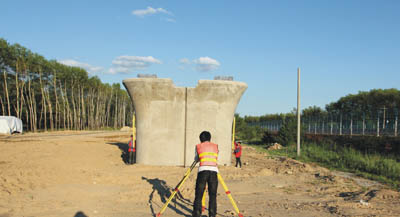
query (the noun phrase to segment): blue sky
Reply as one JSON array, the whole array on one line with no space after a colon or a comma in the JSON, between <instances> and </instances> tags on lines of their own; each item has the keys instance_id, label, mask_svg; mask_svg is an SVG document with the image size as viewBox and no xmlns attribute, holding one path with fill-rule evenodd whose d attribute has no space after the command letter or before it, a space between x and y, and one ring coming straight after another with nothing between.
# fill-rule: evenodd
<instances>
[{"instance_id":1,"label":"blue sky","mask_svg":"<svg viewBox=\"0 0 400 217\"><path fill-rule=\"evenodd\" d=\"M400 1L356 0L273 1L261 0L254 1L210 0L194 1L164 0L84 1L1 0L0 37L12 43L17 43L49 59L54 59L65 64L83 67L92 75L96 75L105 83L120 83L124 79L137 77L138 73L156 74L161 78L171 78L177 86L194 87L199 79L212 79L218 75L233 76L235 80L247 83L248 87L235 111L242 115L259 115L290 112L296 106L297 86L297 67L301 68L301 84L302 108L315 105L322 107L348 94L378 88L400 88Z\"/></svg>"}]
</instances>

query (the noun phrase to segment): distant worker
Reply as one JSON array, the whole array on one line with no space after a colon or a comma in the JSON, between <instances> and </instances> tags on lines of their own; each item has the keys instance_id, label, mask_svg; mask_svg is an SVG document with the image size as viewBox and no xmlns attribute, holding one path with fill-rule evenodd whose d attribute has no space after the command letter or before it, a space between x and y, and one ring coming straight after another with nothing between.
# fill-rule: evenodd
<instances>
[{"instance_id":1,"label":"distant worker","mask_svg":"<svg viewBox=\"0 0 400 217\"><path fill-rule=\"evenodd\" d=\"M241 161L242 150L241 141L237 141L239 142L235 142L235 147L234 152L236 159L236 163L235 167L239 166L238 165L239 163L241 169L242 164Z\"/></svg>"},{"instance_id":2,"label":"distant worker","mask_svg":"<svg viewBox=\"0 0 400 217\"><path fill-rule=\"evenodd\" d=\"M128 164L132 164L136 162L136 139L134 142L133 137L133 135L131 135L130 138L131 138L128 145L129 146L128 153L129 153L128 158Z\"/></svg>"},{"instance_id":3,"label":"distant worker","mask_svg":"<svg viewBox=\"0 0 400 217\"><path fill-rule=\"evenodd\" d=\"M196 145L196 151L195 160L200 162L196 183L195 196L192 217L200 217L202 208L202 198L207 184L208 185L209 199L209 217L215 217L217 212L217 204L216 200L218 183L218 179L217 175L218 171L217 163L218 155L218 145L210 142L211 138L211 134L207 131L203 131L200 135L200 139L201 143Z\"/></svg>"}]
</instances>

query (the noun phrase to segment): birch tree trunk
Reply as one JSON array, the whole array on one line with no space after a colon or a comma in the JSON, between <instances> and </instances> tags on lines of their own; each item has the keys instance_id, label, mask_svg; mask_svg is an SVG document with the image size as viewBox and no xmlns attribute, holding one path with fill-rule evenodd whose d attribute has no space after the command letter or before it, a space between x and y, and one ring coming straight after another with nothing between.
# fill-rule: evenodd
<instances>
[{"instance_id":1,"label":"birch tree trunk","mask_svg":"<svg viewBox=\"0 0 400 217\"><path fill-rule=\"evenodd\" d=\"M99 114L103 114L102 116L101 123L100 121L101 125L99 126L103 127L107 126L107 115L108 111L107 113L108 106L107 104L108 100L106 101L107 100L102 100L102 101L101 105L103 110L100 110ZM102 96L105 98L107 97L107 91L105 91Z\"/></svg>"},{"instance_id":2,"label":"birch tree trunk","mask_svg":"<svg viewBox=\"0 0 400 217\"><path fill-rule=\"evenodd\" d=\"M107 107L107 111L105 115L106 120L105 125L107 126L111 126L109 125L110 123L110 119L111 115L110 114L111 106L113 95L113 90L112 88L110 96L110 100L108 102Z\"/></svg>"},{"instance_id":3,"label":"birch tree trunk","mask_svg":"<svg viewBox=\"0 0 400 217\"><path fill-rule=\"evenodd\" d=\"M81 98L82 116L81 121L82 119L81 123L82 121L81 129L86 129L87 124L86 115L85 101L84 98L84 88L85 87L81 86Z\"/></svg>"},{"instance_id":4,"label":"birch tree trunk","mask_svg":"<svg viewBox=\"0 0 400 217\"><path fill-rule=\"evenodd\" d=\"M81 88L79 84L78 86L78 94L77 105L78 113L77 111L78 115L78 128L79 130L83 129L81 127L82 118L81 105L81 92L80 94Z\"/></svg>"},{"instance_id":5,"label":"birch tree trunk","mask_svg":"<svg viewBox=\"0 0 400 217\"><path fill-rule=\"evenodd\" d=\"M66 105L67 115L66 113L67 121L67 129L70 130L72 129L72 114L70 104L68 98L67 85L65 80L64 87L64 91L65 95Z\"/></svg>"},{"instance_id":6,"label":"birch tree trunk","mask_svg":"<svg viewBox=\"0 0 400 217\"><path fill-rule=\"evenodd\" d=\"M126 114L126 100L124 97L123 105L122 120L122 126L121 124L122 127L125 126Z\"/></svg>"},{"instance_id":7,"label":"birch tree trunk","mask_svg":"<svg viewBox=\"0 0 400 217\"><path fill-rule=\"evenodd\" d=\"M40 124L41 125L43 115L44 117L44 130L47 131L47 109L45 92L43 84L42 77L41 69L39 69L39 73L40 83L42 97L42 107L40 120L39 122ZM40 128L42 127L40 126Z\"/></svg>"},{"instance_id":8,"label":"birch tree trunk","mask_svg":"<svg viewBox=\"0 0 400 217\"><path fill-rule=\"evenodd\" d=\"M7 84L7 77L6 72L7 71L3 70L4 80L5 93L7 101L8 111L8 116L11 116L11 112L10 105L9 96Z\"/></svg>"},{"instance_id":9,"label":"birch tree trunk","mask_svg":"<svg viewBox=\"0 0 400 217\"><path fill-rule=\"evenodd\" d=\"M56 71L54 71L53 78L53 84L55 99L55 128L58 129L59 129L59 105L57 93L56 76Z\"/></svg>"},{"instance_id":10,"label":"birch tree trunk","mask_svg":"<svg viewBox=\"0 0 400 217\"><path fill-rule=\"evenodd\" d=\"M50 93L47 89L45 92L48 105L49 111L50 127L53 132L54 129L54 123L53 110L51 101L50 97Z\"/></svg>"},{"instance_id":11,"label":"birch tree trunk","mask_svg":"<svg viewBox=\"0 0 400 217\"><path fill-rule=\"evenodd\" d=\"M99 108L95 105L95 101L96 91L93 90L91 100L91 111L92 127L93 129L97 129L95 121L96 119L95 113L96 107L97 109ZM99 92L98 90L97 92Z\"/></svg>"},{"instance_id":12,"label":"birch tree trunk","mask_svg":"<svg viewBox=\"0 0 400 217\"><path fill-rule=\"evenodd\" d=\"M66 127L66 104L65 97L63 91L63 89L60 81L59 84L60 92L62 100L63 116L63 128L65 131ZM61 123L60 124L61 126Z\"/></svg>"},{"instance_id":13,"label":"birch tree trunk","mask_svg":"<svg viewBox=\"0 0 400 217\"><path fill-rule=\"evenodd\" d=\"M2 110L2 115L5 116L5 106L3 100L3 96L0 97L0 102Z\"/></svg>"},{"instance_id":14,"label":"birch tree trunk","mask_svg":"<svg viewBox=\"0 0 400 217\"><path fill-rule=\"evenodd\" d=\"M26 107L28 107L29 101L29 87L26 87L26 81L30 82L30 75L28 69L28 68L25 61L21 62L23 63L24 70L23 77L21 76L22 83L21 86L21 98L22 96L23 100L21 100L20 110L21 110L20 116L22 117L22 113L24 109L24 105ZM32 117L26 117L27 121L28 119L33 121ZM25 97L23 96L28 95ZM25 89L28 88L28 90ZM27 95L26 93L27 91ZM27 109L29 108L25 108ZM33 130L32 128L31 130Z\"/></svg>"},{"instance_id":15,"label":"birch tree trunk","mask_svg":"<svg viewBox=\"0 0 400 217\"><path fill-rule=\"evenodd\" d=\"M19 93L20 95L18 77L19 67L18 60L17 58L16 65L15 78L16 94L16 108L15 110L17 118L20 118L20 114L19 111L20 113L19 106L20 108L19 102L20 98Z\"/></svg>"},{"instance_id":16,"label":"birch tree trunk","mask_svg":"<svg viewBox=\"0 0 400 217\"><path fill-rule=\"evenodd\" d=\"M28 95L27 97L29 114L30 128L31 131L34 131L34 123L33 118L34 114L33 109L33 101L32 97L31 82L30 76L28 76Z\"/></svg>"},{"instance_id":17,"label":"birch tree trunk","mask_svg":"<svg viewBox=\"0 0 400 217\"><path fill-rule=\"evenodd\" d=\"M73 125L72 129L73 127L76 131L77 129L77 120L76 107L74 97L74 85L71 84L71 100L73 108Z\"/></svg>"},{"instance_id":18,"label":"birch tree trunk","mask_svg":"<svg viewBox=\"0 0 400 217\"><path fill-rule=\"evenodd\" d=\"M114 128L117 128L118 114L118 99L119 101L118 96L116 91L115 95L116 99L115 100L114 117Z\"/></svg>"},{"instance_id":19,"label":"birch tree trunk","mask_svg":"<svg viewBox=\"0 0 400 217\"><path fill-rule=\"evenodd\" d=\"M95 89L91 88L89 89L88 90L87 105L87 109L88 127L90 129L94 129L94 121L95 117L93 116L94 114L94 90Z\"/></svg>"},{"instance_id":20,"label":"birch tree trunk","mask_svg":"<svg viewBox=\"0 0 400 217\"><path fill-rule=\"evenodd\" d=\"M23 108L26 103L26 99L24 99L29 97L26 96L25 98L25 94L21 94L24 92L25 86L22 86L21 89L21 93L20 97L21 101L20 106L20 116L19 114L20 119L22 119L23 113ZM25 118L28 125L29 123L29 119L30 119L28 111L28 109L26 109L25 112Z\"/></svg>"},{"instance_id":21,"label":"birch tree trunk","mask_svg":"<svg viewBox=\"0 0 400 217\"><path fill-rule=\"evenodd\" d=\"M32 103L33 122L33 128L34 126L33 131L36 132L37 132L37 104L35 98L35 91L33 90L31 94L31 99L33 100L31 100L33 104Z\"/></svg>"},{"instance_id":22,"label":"birch tree trunk","mask_svg":"<svg viewBox=\"0 0 400 217\"><path fill-rule=\"evenodd\" d=\"M96 108L95 117L98 117L94 119L95 123L96 129L100 127L103 122L105 113L105 110L103 110L103 100L101 100L102 98L102 91L98 91L97 95ZM101 113L104 115L100 115L100 111L104 111Z\"/></svg>"},{"instance_id":23,"label":"birch tree trunk","mask_svg":"<svg viewBox=\"0 0 400 217\"><path fill-rule=\"evenodd\" d=\"M23 68L24 68L23 73L21 76L21 80L20 95L21 100L19 108L19 117L22 118L23 111L24 109L24 105L27 105L29 101L28 97L26 96L25 98L26 80L29 79L30 79L28 72L27 66L24 60L22 60ZM30 113L26 112L26 121L30 120L29 114Z\"/></svg>"}]
</instances>

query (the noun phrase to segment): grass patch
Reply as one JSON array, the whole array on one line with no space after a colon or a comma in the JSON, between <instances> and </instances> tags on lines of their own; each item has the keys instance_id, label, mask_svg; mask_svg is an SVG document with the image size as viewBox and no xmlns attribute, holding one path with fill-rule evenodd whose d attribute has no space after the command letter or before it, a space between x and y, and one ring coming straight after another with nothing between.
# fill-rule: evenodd
<instances>
[{"instance_id":1,"label":"grass patch","mask_svg":"<svg viewBox=\"0 0 400 217\"><path fill-rule=\"evenodd\" d=\"M292 146L278 150L267 150L264 148L263 150L273 156L284 156L305 162L313 162L325 167L342 171L351 172L357 174L366 178L371 179L388 184L396 188L400 188L400 164L394 157L381 155L382 154L365 154L351 148L338 148L338 147L321 144L307 143L309 144L303 144L301 148L301 156L297 157L296 147ZM258 150L262 150L262 148L258 148Z\"/></svg>"}]
</instances>

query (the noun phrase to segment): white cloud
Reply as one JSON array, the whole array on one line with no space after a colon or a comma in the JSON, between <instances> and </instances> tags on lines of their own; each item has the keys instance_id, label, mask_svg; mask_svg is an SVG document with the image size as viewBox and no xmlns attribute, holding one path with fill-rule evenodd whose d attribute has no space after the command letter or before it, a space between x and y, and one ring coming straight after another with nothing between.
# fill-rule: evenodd
<instances>
[{"instance_id":1,"label":"white cloud","mask_svg":"<svg viewBox=\"0 0 400 217\"><path fill-rule=\"evenodd\" d=\"M194 64L195 66L195 70L203 72L208 72L214 70L216 70L220 65L220 63L216 60L212 58L208 57L200 57L200 58L192 60L190 60L187 58L183 58L178 61L182 64L180 67L180 69L184 69L185 67L183 66L187 65L191 65Z\"/></svg>"},{"instance_id":2,"label":"white cloud","mask_svg":"<svg viewBox=\"0 0 400 217\"><path fill-rule=\"evenodd\" d=\"M196 70L203 72L208 72L217 69L220 65L220 63L216 60L209 57L201 57L192 61L196 64Z\"/></svg>"},{"instance_id":3,"label":"white cloud","mask_svg":"<svg viewBox=\"0 0 400 217\"><path fill-rule=\"evenodd\" d=\"M172 13L162 8L157 8L147 7L146 9L134 10L133 9L132 14L137 16L139 17L143 17L147 15L150 15L158 13L162 13L170 15L172 15Z\"/></svg>"},{"instance_id":4,"label":"white cloud","mask_svg":"<svg viewBox=\"0 0 400 217\"><path fill-rule=\"evenodd\" d=\"M84 69L90 74L99 72L103 70L103 67L93 66L87 63L85 63L70 59L65 59L67 60L59 60L58 62L62 64L74 67L79 67Z\"/></svg>"},{"instance_id":5,"label":"white cloud","mask_svg":"<svg viewBox=\"0 0 400 217\"><path fill-rule=\"evenodd\" d=\"M123 73L129 73L138 70L142 70L146 69L153 64L159 64L163 63L159 60L151 56L144 57L140 56L119 56L112 61L113 66L108 70L108 73L112 74Z\"/></svg>"},{"instance_id":6,"label":"white cloud","mask_svg":"<svg viewBox=\"0 0 400 217\"><path fill-rule=\"evenodd\" d=\"M116 67L114 68L110 68L108 71L108 73L113 74L121 73L123 74L127 74L131 72L132 71L128 68L120 67Z\"/></svg>"}]
</instances>

